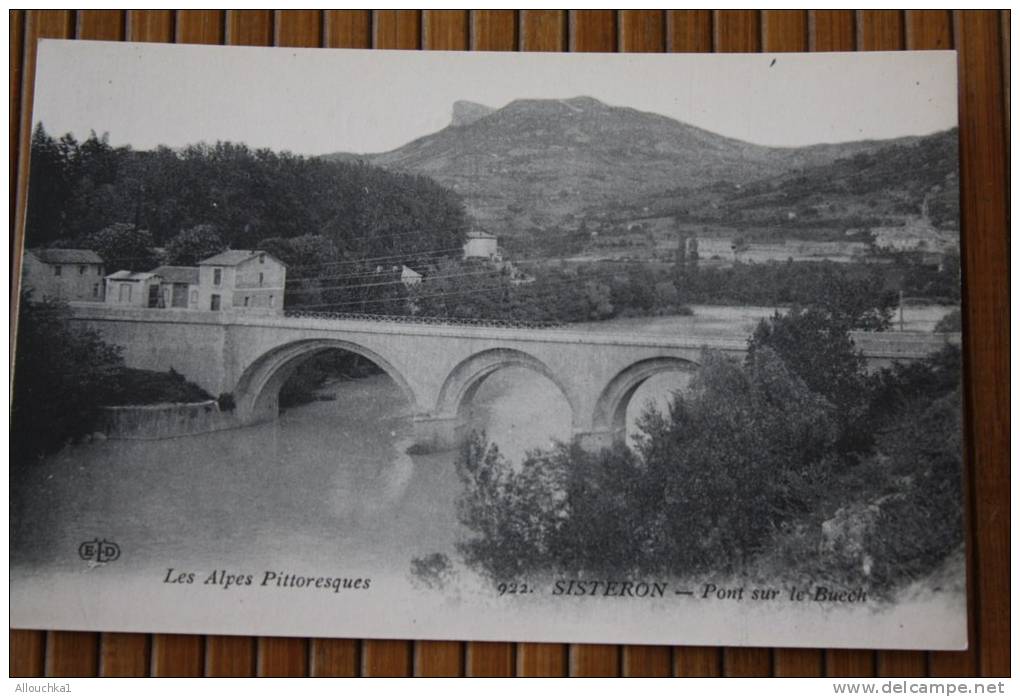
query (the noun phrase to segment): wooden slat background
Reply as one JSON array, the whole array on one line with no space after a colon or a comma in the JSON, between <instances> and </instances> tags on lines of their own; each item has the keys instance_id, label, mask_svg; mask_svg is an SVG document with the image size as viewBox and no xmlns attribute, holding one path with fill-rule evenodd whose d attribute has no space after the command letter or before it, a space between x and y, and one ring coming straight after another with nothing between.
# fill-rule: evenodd
<instances>
[{"instance_id":1,"label":"wooden slat background","mask_svg":"<svg viewBox=\"0 0 1020 697\"><path fill-rule=\"evenodd\" d=\"M538 11L115 11L10 11L10 104L11 242L16 252L22 245L13 233L23 225L36 40L40 37L275 46L548 51L805 51L934 49L956 48L959 52L965 334L969 609L970 650L963 652L848 651L844 650L483 643L128 634L11 630L11 676L157 675L162 676L538 675L817 676L1000 676L1009 674L1009 324L1008 277L1009 11Z\"/></svg>"}]
</instances>

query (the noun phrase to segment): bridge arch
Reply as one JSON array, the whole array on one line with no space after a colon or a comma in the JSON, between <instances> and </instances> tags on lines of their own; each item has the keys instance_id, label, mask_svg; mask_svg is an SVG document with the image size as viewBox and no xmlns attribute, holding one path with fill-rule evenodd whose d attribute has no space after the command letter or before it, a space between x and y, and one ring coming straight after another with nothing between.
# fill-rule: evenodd
<instances>
[{"instance_id":1,"label":"bridge arch","mask_svg":"<svg viewBox=\"0 0 1020 697\"><path fill-rule=\"evenodd\" d=\"M594 432L611 434L613 439L618 440L625 438L627 409L634 395L643 383L655 375L668 372L694 372L699 366L696 362L683 358L668 356L659 356L637 362L620 371L605 387L597 400L592 420Z\"/></svg>"},{"instance_id":2,"label":"bridge arch","mask_svg":"<svg viewBox=\"0 0 1020 697\"><path fill-rule=\"evenodd\" d=\"M247 422L270 420L277 417L279 389L302 363L316 355L332 349L339 349L363 356L381 368L399 387L414 410L418 411L418 402L414 392L402 374L384 357L366 347L347 341L329 338L293 341L276 347L263 354L245 369L234 392L235 403L240 416Z\"/></svg>"},{"instance_id":3,"label":"bridge arch","mask_svg":"<svg viewBox=\"0 0 1020 697\"><path fill-rule=\"evenodd\" d=\"M510 367L524 367L540 374L548 379L556 385L570 406L572 423L576 422L578 413L576 397L560 377L553 373L545 363L528 353L516 349L504 348L494 348L475 353L455 366L446 379L441 389L436 407L436 413L445 417L460 417L486 378L500 369Z\"/></svg>"}]
</instances>

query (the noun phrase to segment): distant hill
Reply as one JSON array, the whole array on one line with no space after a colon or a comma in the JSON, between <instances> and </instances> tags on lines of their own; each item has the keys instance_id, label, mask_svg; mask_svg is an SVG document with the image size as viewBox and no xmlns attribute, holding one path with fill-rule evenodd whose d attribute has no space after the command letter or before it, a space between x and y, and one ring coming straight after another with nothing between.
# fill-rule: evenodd
<instances>
[{"instance_id":1,"label":"distant hill","mask_svg":"<svg viewBox=\"0 0 1020 697\"><path fill-rule=\"evenodd\" d=\"M369 155L332 154L327 159L359 159L394 170L429 176L463 195L469 214L482 226L501 235L516 235L576 224L580 214L610 213L620 203L720 182L739 185L782 175L793 170L823 166L840 159L877 150L891 142L907 145L917 138L809 146L798 148L771 148L728 138L661 115L609 105L588 96L568 99L520 99L496 110L468 102L455 103L451 125L389 152Z\"/></svg>"},{"instance_id":2,"label":"distant hill","mask_svg":"<svg viewBox=\"0 0 1020 697\"><path fill-rule=\"evenodd\" d=\"M618 215L640 217L635 211L643 211L652 216L676 215L683 219L762 228L776 226L795 234L798 228L848 228L895 224L911 218L922 218L940 230L959 230L958 136L957 128L905 141L894 141L875 150L858 152L827 163L799 168L774 176L743 184L729 183L640 197L619 206Z\"/></svg>"}]
</instances>

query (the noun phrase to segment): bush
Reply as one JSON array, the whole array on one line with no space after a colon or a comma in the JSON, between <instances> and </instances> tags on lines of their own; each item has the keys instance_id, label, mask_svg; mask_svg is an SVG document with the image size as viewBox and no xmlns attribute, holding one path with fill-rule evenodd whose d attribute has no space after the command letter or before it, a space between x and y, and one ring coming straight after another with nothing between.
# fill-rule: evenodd
<instances>
[{"instance_id":1,"label":"bush","mask_svg":"<svg viewBox=\"0 0 1020 697\"><path fill-rule=\"evenodd\" d=\"M122 368L113 378L102 396L102 404L109 406L140 405L166 403L192 403L211 400L212 396L200 387L188 381L173 369L165 372L126 368Z\"/></svg>"}]
</instances>

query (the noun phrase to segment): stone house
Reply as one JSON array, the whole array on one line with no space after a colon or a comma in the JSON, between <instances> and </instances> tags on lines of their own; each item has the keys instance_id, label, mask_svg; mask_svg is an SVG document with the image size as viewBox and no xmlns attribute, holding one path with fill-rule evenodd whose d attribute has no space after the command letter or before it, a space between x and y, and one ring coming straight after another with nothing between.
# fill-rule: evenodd
<instances>
[{"instance_id":1,"label":"stone house","mask_svg":"<svg viewBox=\"0 0 1020 697\"><path fill-rule=\"evenodd\" d=\"M161 291L160 307L182 309L199 309L199 282L200 272L197 266L168 266L157 267L152 272L160 277Z\"/></svg>"},{"instance_id":2,"label":"stone house","mask_svg":"<svg viewBox=\"0 0 1020 697\"><path fill-rule=\"evenodd\" d=\"M214 311L231 310L270 314L282 314L286 279L286 265L271 254L258 250L229 250L200 261L198 266L199 276L197 305L199 310Z\"/></svg>"},{"instance_id":3,"label":"stone house","mask_svg":"<svg viewBox=\"0 0 1020 697\"><path fill-rule=\"evenodd\" d=\"M106 276L105 302L109 305L149 308L157 308L161 306L161 278L153 272L132 272L125 269Z\"/></svg>"},{"instance_id":4,"label":"stone house","mask_svg":"<svg viewBox=\"0 0 1020 697\"><path fill-rule=\"evenodd\" d=\"M46 297L69 301L82 301L103 302L105 289L103 260L95 251L76 249L35 249L25 251L22 268L22 289L31 289L37 298Z\"/></svg>"}]
</instances>

